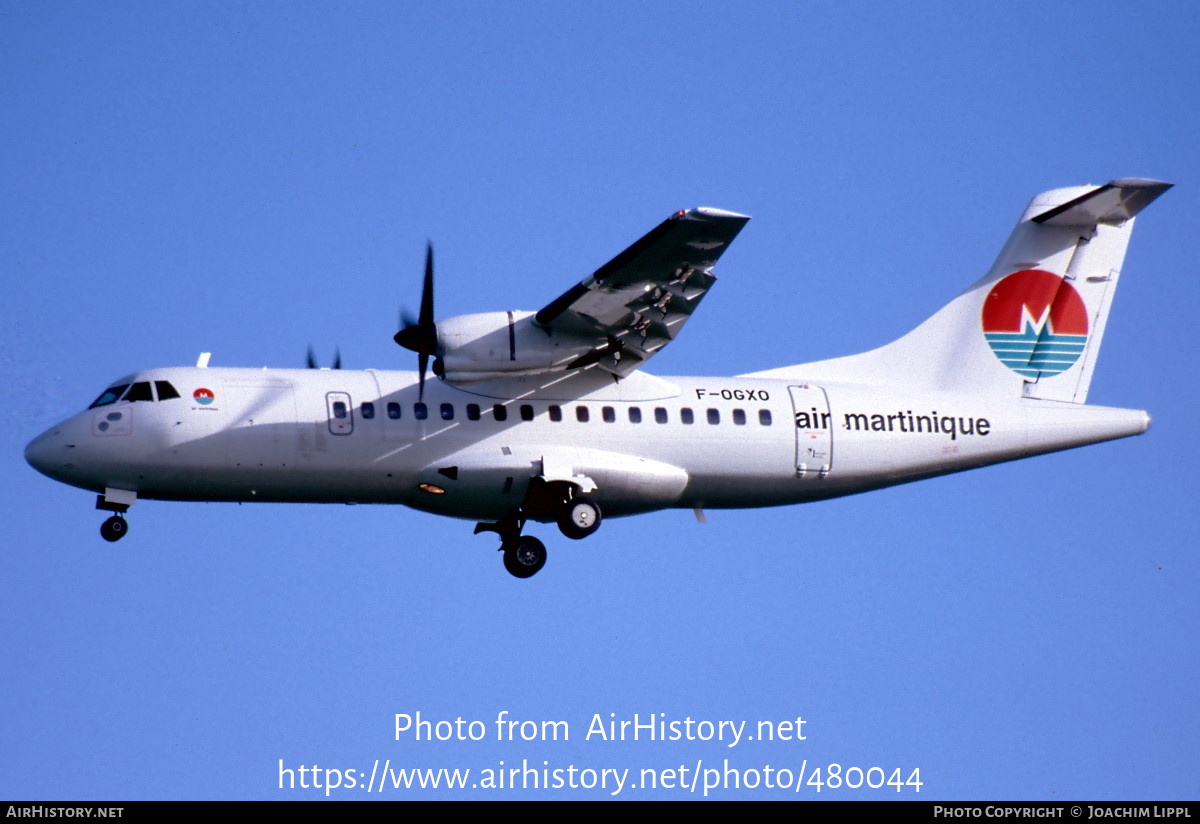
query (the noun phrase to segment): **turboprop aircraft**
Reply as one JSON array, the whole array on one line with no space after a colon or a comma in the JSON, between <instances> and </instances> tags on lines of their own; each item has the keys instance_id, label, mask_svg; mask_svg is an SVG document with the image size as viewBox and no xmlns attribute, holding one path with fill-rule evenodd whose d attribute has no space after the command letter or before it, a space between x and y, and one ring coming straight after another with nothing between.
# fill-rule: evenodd
<instances>
[{"instance_id":1,"label":"turboprop aircraft","mask_svg":"<svg viewBox=\"0 0 1200 824\"><path fill-rule=\"evenodd\" d=\"M137 371L111 383L90 406L34 439L25 449L28 463L51 478L98 493L96 508L111 513L100 533L111 542L127 533L126 511L139 499L250 502L394 503L478 522L474 531L497 533L506 570L522 579L539 572L548 557L543 542L522 532L528 522L554 523L571 540L595 534L603 518L674 508L764 507L825 499L1141 433L1151 422L1145 411L1084 405L1135 216L1172 184L1142 179L1118 179L1107 184L1053 190L1033 198L989 272L905 337L862 354L729 377L654 377L641 367L676 336L717 280L711 269L750 218L707 207L677 212L594 273L536 311L489 312L434 321L432 247L427 252L420 316L405 321L393 340L418 355L418 372L208 368L207 354L194 366Z\"/></svg>"}]
</instances>

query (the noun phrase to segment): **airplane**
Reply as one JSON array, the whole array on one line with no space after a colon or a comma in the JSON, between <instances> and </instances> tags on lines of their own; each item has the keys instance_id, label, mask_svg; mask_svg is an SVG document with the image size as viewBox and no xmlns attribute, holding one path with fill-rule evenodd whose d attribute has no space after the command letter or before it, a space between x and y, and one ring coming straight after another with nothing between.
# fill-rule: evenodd
<instances>
[{"instance_id":1,"label":"airplane","mask_svg":"<svg viewBox=\"0 0 1200 824\"><path fill-rule=\"evenodd\" d=\"M1045 192L1032 199L988 273L905 336L865 353L728 377L656 377L643 370L645 363L676 337L716 281L712 268L750 218L710 207L680 211L538 311L502 311L434 320L433 246L427 248L419 317L404 319L393 341L418 355L417 371L317 369L310 350L307 369L209 368L207 352L194 366L140 371L111 382L91 405L35 438L24 451L28 463L52 479L97 493L96 509L111 513L100 531L113 542L127 534L126 512L138 499L245 502L388 503L477 522L474 531L497 534L506 570L519 579L534 575L546 564L546 546L524 530L529 522L554 523L569 540L589 537L608 519L671 508L693 509L701 521L706 509L777 506L836 497L1142 433L1151 423L1146 411L1085 405L1135 216L1173 184L1130 178Z\"/></svg>"}]
</instances>

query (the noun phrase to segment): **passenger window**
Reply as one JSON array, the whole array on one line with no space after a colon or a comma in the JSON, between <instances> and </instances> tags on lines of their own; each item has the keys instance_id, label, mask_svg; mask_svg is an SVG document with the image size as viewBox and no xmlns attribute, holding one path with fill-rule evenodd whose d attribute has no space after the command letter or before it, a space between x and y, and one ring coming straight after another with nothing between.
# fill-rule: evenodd
<instances>
[{"instance_id":1,"label":"passenger window","mask_svg":"<svg viewBox=\"0 0 1200 824\"><path fill-rule=\"evenodd\" d=\"M493 407L493 415L496 421L505 421L507 418L507 408L502 404L495 404Z\"/></svg>"},{"instance_id":2,"label":"passenger window","mask_svg":"<svg viewBox=\"0 0 1200 824\"><path fill-rule=\"evenodd\" d=\"M770 426L772 423L772 419L770 411L766 409L759 409L759 423L763 426Z\"/></svg>"},{"instance_id":3,"label":"passenger window","mask_svg":"<svg viewBox=\"0 0 1200 824\"><path fill-rule=\"evenodd\" d=\"M690 425L694 423L694 415L692 409L685 407L680 410L680 419L683 424Z\"/></svg>"},{"instance_id":4,"label":"passenger window","mask_svg":"<svg viewBox=\"0 0 1200 824\"><path fill-rule=\"evenodd\" d=\"M124 384L107 388L89 407L89 409L114 403L118 400L124 391L128 388L129 384Z\"/></svg>"},{"instance_id":5,"label":"passenger window","mask_svg":"<svg viewBox=\"0 0 1200 824\"><path fill-rule=\"evenodd\" d=\"M642 422L642 414L640 408L636 407L629 407L628 413L629 421L636 424Z\"/></svg>"},{"instance_id":6,"label":"passenger window","mask_svg":"<svg viewBox=\"0 0 1200 824\"><path fill-rule=\"evenodd\" d=\"M363 419L373 419L375 415L375 408L374 403L368 402L361 403L361 415Z\"/></svg>"},{"instance_id":7,"label":"passenger window","mask_svg":"<svg viewBox=\"0 0 1200 824\"><path fill-rule=\"evenodd\" d=\"M655 420L657 424L664 424L668 423L668 413L666 409L662 407L658 407L654 409Z\"/></svg>"},{"instance_id":8,"label":"passenger window","mask_svg":"<svg viewBox=\"0 0 1200 824\"><path fill-rule=\"evenodd\" d=\"M616 419L615 411L613 407L609 406L602 407L602 417L605 423L614 423Z\"/></svg>"},{"instance_id":9,"label":"passenger window","mask_svg":"<svg viewBox=\"0 0 1200 824\"><path fill-rule=\"evenodd\" d=\"M707 411L707 422L711 425L716 425L720 423L720 415L719 410L710 407Z\"/></svg>"},{"instance_id":10,"label":"passenger window","mask_svg":"<svg viewBox=\"0 0 1200 824\"><path fill-rule=\"evenodd\" d=\"M746 424L746 415L744 409L734 409L732 415L734 424L740 426Z\"/></svg>"},{"instance_id":11,"label":"passenger window","mask_svg":"<svg viewBox=\"0 0 1200 824\"><path fill-rule=\"evenodd\" d=\"M137 382L132 385L125 398L126 402L149 401L154 401L150 382Z\"/></svg>"},{"instance_id":12,"label":"passenger window","mask_svg":"<svg viewBox=\"0 0 1200 824\"><path fill-rule=\"evenodd\" d=\"M523 421L532 421L534 418L534 411L532 406L528 404L523 404L520 408L520 416Z\"/></svg>"},{"instance_id":13,"label":"passenger window","mask_svg":"<svg viewBox=\"0 0 1200 824\"><path fill-rule=\"evenodd\" d=\"M418 402L414 404L414 415L417 420L425 420L428 416L428 410L427 405L422 402Z\"/></svg>"},{"instance_id":14,"label":"passenger window","mask_svg":"<svg viewBox=\"0 0 1200 824\"><path fill-rule=\"evenodd\" d=\"M587 406L576 406L576 417L578 422L585 423L589 421L589 412Z\"/></svg>"},{"instance_id":15,"label":"passenger window","mask_svg":"<svg viewBox=\"0 0 1200 824\"><path fill-rule=\"evenodd\" d=\"M442 403L440 406L440 415L443 420L452 420L454 417L454 409L452 403Z\"/></svg>"},{"instance_id":16,"label":"passenger window","mask_svg":"<svg viewBox=\"0 0 1200 824\"><path fill-rule=\"evenodd\" d=\"M334 401L332 407L335 419L344 419L348 417L348 408L345 402L341 401Z\"/></svg>"},{"instance_id":17,"label":"passenger window","mask_svg":"<svg viewBox=\"0 0 1200 824\"><path fill-rule=\"evenodd\" d=\"M169 381L155 381L155 386L159 402L181 397L177 391Z\"/></svg>"},{"instance_id":18,"label":"passenger window","mask_svg":"<svg viewBox=\"0 0 1200 824\"><path fill-rule=\"evenodd\" d=\"M466 410L468 419L472 421L478 421L481 416L480 405L472 403L467 405Z\"/></svg>"},{"instance_id":19,"label":"passenger window","mask_svg":"<svg viewBox=\"0 0 1200 824\"><path fill-rule=\"evenodd\" d=\"M562 419L562 410L560 406L556 405L550 405L548 409L550 420L554 422L560 422Z\"/></svg>"},{"instance_id":20,"label":"passenger window","mask_svg":"<svg viewBox=\"0 0 1200 824\"><path fill-rule=\"evenodd\" d=\"M389 419L397 420L401 418L401 405L397 402L389 402L387 405L387 411Z\"/></svg>"}]
</instances>

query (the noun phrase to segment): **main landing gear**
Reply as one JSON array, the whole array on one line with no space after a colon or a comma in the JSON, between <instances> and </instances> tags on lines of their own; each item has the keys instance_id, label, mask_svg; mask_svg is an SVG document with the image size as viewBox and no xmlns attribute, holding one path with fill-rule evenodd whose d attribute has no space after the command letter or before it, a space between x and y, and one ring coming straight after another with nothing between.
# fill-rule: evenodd
<instances>
[{"instance_id":1,"label":"main landing gear","mask_svg":"<svg viewBox=\"0 0 1200 824\"><path fill-rule=\"evenodd\" d=\"M547 554L544 544L535 537L520 535L525 519L511 517L495 523L478 522L473 533L494 532L500 536L504 567L513 576L519 578L527 578L537 573L545 565Z\"/></svg>"},{"instance_id":2,"label":"main landing gear","mask_svg":"<svg viewBox=\"0 0 1200 824\"><path fill-rule=\"evenodd\" d=\"M529 578L542 569L547 559L547 552L544 544L535 537L521 534L527 518L515 515L495 523L477 523L474 533L493 532L500 536L504 567L513 576L519 578ZM561 531L569 538L579 540L592 534L599 528L602 518L599 506L590 498L581 495L562 502L555 519Z\"/></svg>"},{"instance_id":3,"label":"main landing gear","mask_svg":"<svg viewBox=\"0 0 1200 824\"><path fill-rule=\"evenodd\" d=\"M519 536L515 541L502 545L503 561L506 570L516 578L528 578L537 573L545 564L547 557L547 552L543 543L534 536Z\"/></svg>"},{"instance_id":4,"label":"main landing gear","mask_svg":"<svg viewBox=\"0 0 1200 824\"><path fill-rule=\"evenodd\" d=\"M569 500L557 520L560 530L566 537L576 540L582 539L591 535L599 528L602 517L599 507L593 500L586 496L578 496Z\"/></svg>"}]
</instances>

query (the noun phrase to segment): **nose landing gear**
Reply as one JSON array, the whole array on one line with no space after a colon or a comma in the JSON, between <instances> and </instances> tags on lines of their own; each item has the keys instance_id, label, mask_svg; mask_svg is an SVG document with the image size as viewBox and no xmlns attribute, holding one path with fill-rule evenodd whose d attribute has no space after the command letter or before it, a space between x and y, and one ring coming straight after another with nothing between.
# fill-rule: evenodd
<instances>
[{"instance_id":1,"label":"nose landing gear","mask_svg":"<svg viewBox=\"0 0 1200 824\"><path fill-rule=\"evenodd\" d=\"M113 488L106 488L104 493L97 495L96 510L105 511L113 514L100 526L100 533L103 539L109 542L115 542L124 537L128 530L128 525L123 514L137 501L137 493L133 491Z\"/></svg>"},{"instance_id":2,"label":"nose landing gear","mask_svg":"<svg viewBox=\"0 0 1200 824\"><path fill-rule=\"evenodd\" d=\"M118 514L112 516L103 522L100 528L100 534L106 541L115 542L124 537L128 530L128 525L125 519L122 515Z\"/></svg>"}]
</instances>

